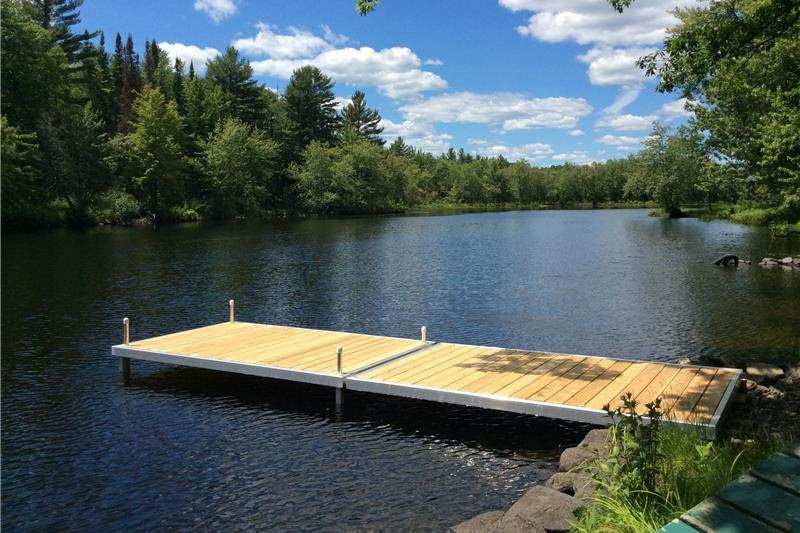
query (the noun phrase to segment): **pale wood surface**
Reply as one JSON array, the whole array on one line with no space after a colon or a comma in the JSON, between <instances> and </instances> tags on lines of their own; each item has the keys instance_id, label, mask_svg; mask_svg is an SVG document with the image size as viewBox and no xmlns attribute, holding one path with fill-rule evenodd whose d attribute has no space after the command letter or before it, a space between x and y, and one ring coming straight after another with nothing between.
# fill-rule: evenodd
<instances>
[{"instance_id":1,"label":"pale wood surface","mask_svg":"<svg viewBox=\"0 0 800 533\"><path fill-rule=\"evenodd\" d=\"M613 408L620 405L622 395L630 392L639 404L639 412L645 412L644 404L661 397L663 412L674 421L708 423L714 415L730 382L737 375L734 370L578 355L546 353L448 343L439 343L428 346L417 340L332 331L236 322L228 322L129 343L131 348L169 354L297 370L336 376L336 349L343 346L343 373L347 374L374 365L379 365L356 375L362 380L510 399L541 402L599 410L608 404ZM412 349L418 350L402 357L391 359Z\"/></svg>"}]
</instances>

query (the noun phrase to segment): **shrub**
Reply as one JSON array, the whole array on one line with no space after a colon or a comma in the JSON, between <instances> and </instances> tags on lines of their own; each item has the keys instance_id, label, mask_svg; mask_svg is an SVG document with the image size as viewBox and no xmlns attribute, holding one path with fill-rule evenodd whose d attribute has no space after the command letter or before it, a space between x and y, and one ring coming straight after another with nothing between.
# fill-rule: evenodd
<instances>
[{"instance_id":1,"label":"shrub","mask_svg":"<svg viewBox=\"0 0 800 533\"><path fill-rule=\"evenodd\" d=\"M139 217L141 212L141 206L136 198L124 191L116 189L111 189L97 196L89 210L89 215L91 219L98 223L115 224L119 224L128 222Z\"/></svg>"}]
</instances>

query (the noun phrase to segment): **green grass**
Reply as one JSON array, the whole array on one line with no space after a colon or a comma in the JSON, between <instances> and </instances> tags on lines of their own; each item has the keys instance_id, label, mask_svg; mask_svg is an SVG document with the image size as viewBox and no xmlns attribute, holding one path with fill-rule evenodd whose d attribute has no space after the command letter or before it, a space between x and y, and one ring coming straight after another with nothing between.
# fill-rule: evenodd
<instances>
[{"instance_id":1,"label":"green grass","mask_svg":"<svg viewBox=\"0 0 800 533\"><path fill-rule=\"evenodd\" d=\"M764 458L782 448L782 443L766 437L751 445L739 446L728 443L705 442L698 431L672 426L663 426L659 433L658 448L659 452L657 486L655 493L646 491L628 478L622 480L614 478L615 470L602 463L591 466L600 485L595 497L573 525L573 531L580 532L608 531L638 533L642 531L653 531L679 516L708 497L714 494Z\"/></svg>"}]
</instances>

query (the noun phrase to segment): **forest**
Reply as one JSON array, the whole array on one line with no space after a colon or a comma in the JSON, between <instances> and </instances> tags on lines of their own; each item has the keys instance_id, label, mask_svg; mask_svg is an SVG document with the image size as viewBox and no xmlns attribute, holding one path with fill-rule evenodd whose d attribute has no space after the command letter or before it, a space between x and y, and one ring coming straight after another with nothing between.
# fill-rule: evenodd
<instances>
[{"instance_id":1,"label":"forest","mask_svg":"<svg viewBox=\"0 0 800 533\"><path fill-rule=\"evenodd\" d=\"M657 204L670 216L680 216L685 205L732 204L731 211L759 209L761 223L794 221L800 218L800 38L797 5L790 2L744 2L759 12L743 22L724 9L725 2L678 12L681 24L667 39L662 50L639 61L648 74L659 76L658 90L686 97L695 117L677 129L655 123L640 152L622 158L582 165L534 166L527 162L478 155L451 148L443 154L424 153L396 137L390 144L382 136L380 112L368 106L363 92L356 90L347 105L337 106L333 80L313 65L297 69L281 94L257 82L248 61L231 47L202 67L173 60L154 41L146 41L140 56L131 35L116 35L111 44L101 32L77 31L82 0L2 0L2 227L148 223L302 215L398 212L420 206L554 207ZM731 37L722 41L705 29L710 18ZM686 50L704 50L702 54L686 55Z\"/></svg>"}]
</instances>

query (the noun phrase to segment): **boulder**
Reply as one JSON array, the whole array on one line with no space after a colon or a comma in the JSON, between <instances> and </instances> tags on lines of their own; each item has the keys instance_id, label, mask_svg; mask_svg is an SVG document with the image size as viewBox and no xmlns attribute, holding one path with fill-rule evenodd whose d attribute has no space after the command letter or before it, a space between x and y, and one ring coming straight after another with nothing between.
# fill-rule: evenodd
<instances>
[{"instance_id":1,"label":"boulder","mask_svg":"<svg viewBox=\"0 0 800 533\"><path fill-rule=\"evenodd\" d=\"M758 383L769 381L773 381L782 378L784 375L784 371L779 367L763 363L751 363L746 366L746 374L748 378Z\"/></svg>"},{"instance_id":2,"label":"boulder","mask_svg":"<svg viewBox=\"0 0 800 533\"><path fill-rule=\"evenodd\" d=\"M578 446L579 448L583 448L598 453L607 452L609 444L608 442L609 436L609 429L594 429L589 431Z\"/></svg>"},{"instance_id":3,"label":"boulder","mask_svg":"<svg viewBox=\"0 0 800 533\"><path fill-rule=\"evenodd\" d=\"M676 364L684 366L692 365L693 363L691 359L686 357L681 357L683 358L679 358L676 360Z\"/></svg>"},{"instance_id":4,"label":"boulder","mask_svg":"<svg viewBox=\"0 0 800 533\"><path fill-rule=\"evenodd\" d=\"M525 493L496 523L493 531L507 533L519 531L542 531L550 533L569 531L569 523L575 520L575 512L584 506L577 499L546 486L534 486Z\"/></svg>"},{"instance_id":5,"label":"boulder","mask_svg":"<svg viewBox=\"0 0 800 533\"><path fill-rule=\"evenodd\" d=\"M790 385L800 384L800 365L791 367L786 370L782 383Z\"/></svg>"},{"instance_id":6,"label":"boulder","mask_svg":"<svg viewBox=\"0 0 800 533\"><path fill-rule=\"evenodd\" d=\"M573 496L577 499L585 503L593 496L596 488L596 483L588 473L579 472L557 472L545 482L545 486L552 488L566 494Z\"/></svg>"},{"instance_id":7,"label":"boulder","mask_svg":"<svg viewBox=\"0 0 800 533\"><path fill-rule=\"evenodd\" d=\"M574 447L566 449L560 456L559 467L560 471L567 472L579 466L589 462L597 458L598 454L585 448Z\"/></svg>"},{"instance_id":8,"label":"boulder","mask_svg":"<svg viewBox=\"0 0 800 533\"><path fill-rule=\"evenodd\" d=\"M784 257L784 258L780 260L780 263L784 265L793 265L793 258L790 256L786 257Z\"/></svg>"},{"instance_id":9,"label":"boulder","mask_svg":"<svg viewBox=\"0 0 800 533\"><path fill-rule=\"evenodd\" d=\"M483 533L491 530L498 520L504 515L504 511L490 511L478 515L451 528L452 533Z\"/></svg>"}]
</instances>

